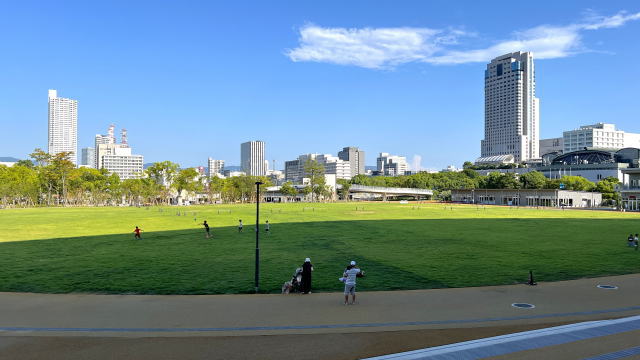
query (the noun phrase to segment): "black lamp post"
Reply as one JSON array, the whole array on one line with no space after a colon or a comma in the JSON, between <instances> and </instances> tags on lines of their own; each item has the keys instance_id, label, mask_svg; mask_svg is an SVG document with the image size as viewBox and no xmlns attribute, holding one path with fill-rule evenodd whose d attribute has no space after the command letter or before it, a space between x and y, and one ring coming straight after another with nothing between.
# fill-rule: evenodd
<instances>
[{"instance_id":1,"label":"black lamp post","mask_svg":"<svg viewBox=\"0 0 640 360\"><path fill-rule=\"evenodd\" d=\"M259 181L255 182L256 188L256 226L255 230L256 236L255 261L255 292L258 293L259 291L259 232L260 234L259 227L259 215L260 193L260 187L263 183Z\"/></svg>"}]
</instances>

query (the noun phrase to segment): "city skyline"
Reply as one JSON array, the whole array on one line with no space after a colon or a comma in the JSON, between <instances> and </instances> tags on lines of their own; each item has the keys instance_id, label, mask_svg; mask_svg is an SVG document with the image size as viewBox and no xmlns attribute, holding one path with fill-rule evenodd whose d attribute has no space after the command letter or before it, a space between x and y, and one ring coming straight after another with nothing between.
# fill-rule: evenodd
<instances>
[{"instance_id":1,"label":"city skyline","mask_svg":"<svg viewBox=\"0 0 640 360\"><path fill-rule=\"evenodd\" d=\"M185 167L205 165L208 157L225 160L228 165L241 165L237 144L259 137L267 144L265 160L276 160L278 169L300 153L336 153L345 146L357 146L370 155L385 151L411 158L422 158L422 168L439 169L479 157L484 115L482 70L489 59L513 51L532 51L536 61L537 96L541 98L540 139L559 137L563 131L598 122L613 123L626 132L640 132L633 94L638 94L640 70L625 65L640 53L634 38L640 25L637 4L621 1L612 6L588 1L562 7L522 5L494 14L483 9L484 19L474 20L474 10L482 11L482 4L470 4L464 13L452 11L443 4L408 2L401 8L385 1L369 7L348 6L338 15L338 3L293 6L283 15L277 3L272 10L257 3L245 8L246 16L235 25L224 19L224 13L240 11L241 5L217 6L193 3L188 9L162 7L152 10L159 20L137 19L146 7L137 3L122 19L116 16L121 4L79 5L69 15L46 5L37 11L20 4L10 4L0 29L14 29L15 38L6 37L7 51L17 55L0 60L0 66L13 70L2 75L10 87L0 90L0 113L4 130L0 136L0 155L24 158L36 147L47 148L42 92L47 89L58 89L64 96L79 101L77 150L93 146L93 138L109 123L127 124L137 149L149 162L171 160ZM39 34L50 26L55 16L59 36L74 34L76 42L41 44ZM404 50L395 53L379 45L386 35ZM360 52L354 55L354 49L334 40L340 35L359 45ZM162 21L176 15L176 24L164 26ZM99 27L91 20L95 12L100 12ZM367 166L375 165L375 157L369 156ZM226 38L216 34L229 28ZM122 51L130 51L132 56L122 57ZM71 19L78 19L77 27L71 25ZM136 50L139 42L146 51ZM491 23L500 18L500 27ZM196 8L202 11L190 18ZM260 18L261 24L249 25Z\"/></svg>"}]
</instances>

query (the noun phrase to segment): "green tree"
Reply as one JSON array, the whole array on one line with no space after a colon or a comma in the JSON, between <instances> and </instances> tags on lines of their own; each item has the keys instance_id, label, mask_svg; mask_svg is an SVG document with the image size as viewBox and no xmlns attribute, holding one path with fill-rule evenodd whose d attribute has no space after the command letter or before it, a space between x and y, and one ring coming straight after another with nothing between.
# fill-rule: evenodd
<instances>
[{"instance_id":1,"label":"green tree","mask_svg":"<svg viewBox=\"0 0 640 360\"><path fill-rule=\"evenodd\" d=\"M337 183L341 185L341 188L339 192L340 197L344 200L348 201L349 199L349 193L351 185L351 183L347 180L343 179L339 179L338 178Z\"/></svg>"},{"instance_id":2,"label":"green tree","mask_svg":"<svg viewBox=\"0 0 640 360\"><path fill-rule=\"evenodd\" d=\"M525 173L520 175L519 180L523 189L542 189L546 186L547 181L546 177L540 172L536 171L530 171L532 172Z\"/></svg>"},{"instance_id":3,"label":"green tree","mask_svg":"<svg viewBox=\"0 0 640 360\"><path fill-rule=\"evenodd\" d=\"M306 176L310 179L311 193L312 197L311 201L314 201L313 195L315 194L317 196L324 192L325 181L324 174L324 166L315 160L309 159L304 163L304 172Z\"/></svg>"},{"instance_id":4,"label":"green tree","mask_svg":"<svg viewBox=\"0 0 640 360\"><path fill-rule=\"evenodd\" d=\"M164 203L168 203L171 196L170 189L176 175L178 174L179 164L168 161L164 161L160 162L156 162L146 169L146 174L156 182L160 187L158 193L158 195Z\"/></svg>"},{"instance_id":5,"label":"green tree","mask_svg":"<svg viewBox=\"0 0 640 360\"><path fill-rule=\"evenodd\" d=\"M619 205L620 198L620 194L616 190L616 186L621 182L615 177L608 177L601 180L597 183L595 187L595 191L602 193L603 200L615 201Z\"/></svg>"},{"instance_id":6,"label":"green tree","mask_svg":"<svg viewBox=\"0 0 640 360\"><path fill-rule=\"evenodd\" d=\"M192 193L202 191L203 186L199 179L199 173L193 168L187 168L179 171L173 180L172 186L177 192L177 199L180 199L182 196L182 192L185 191L188 193Z\"/></svg>"},{"instance_id":7,"label":"green tree","mask_svg":"<svg viewBox=\"0 0 640 360\"><path fill-rule=\"evenodd\" d=\"M280 191L280 193L285 196L288 197L295 197L298 193L296 189L292 184L291 182L286 182L281 186Z\"/></svg>"}]
</instances>

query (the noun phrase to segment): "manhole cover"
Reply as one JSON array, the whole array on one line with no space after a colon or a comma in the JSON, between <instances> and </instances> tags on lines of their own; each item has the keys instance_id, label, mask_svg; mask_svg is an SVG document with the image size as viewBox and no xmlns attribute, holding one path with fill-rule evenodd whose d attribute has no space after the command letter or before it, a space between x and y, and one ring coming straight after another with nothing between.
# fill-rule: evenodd
<instances>
[{"instance_id":1,"label":"manhole cover","mask_svg":"<svg viewBox=\"0 0 640 360\"><path fill-rule=\"evenodd\" d=\"M618 287L613 285L597 285L598 288L603 289L618 289Z\"/></svg>"},{"instance_id":2,"label":"manhole cover","mask_svg":"<svg viewBox=\"0 0 640 360\"><path fill-rule=\"evenodd\" d=\"M511 306L518 308L523 308L530 309L535 308L535 305L526 303L513 303Z\"/></svg>"}]
</instances>

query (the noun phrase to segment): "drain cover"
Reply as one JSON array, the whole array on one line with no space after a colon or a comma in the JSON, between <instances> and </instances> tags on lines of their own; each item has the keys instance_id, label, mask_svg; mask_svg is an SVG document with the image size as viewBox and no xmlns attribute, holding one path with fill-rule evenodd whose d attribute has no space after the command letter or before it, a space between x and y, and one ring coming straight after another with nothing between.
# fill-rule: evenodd
<instances>
[{"instance_id":1,"label":"drain cover","mask_svg":"<svg viewBox=\"0 0 640 360\"><path fill-rule=\"evenodd\" d=\"M603 289L618 289L618 287L613 285L597 285L598 288Z\"/></svg>"},{"instance_id":2,"label":"drain cover","mask_svg":"<svg viewBox=\"0 0 640 360\"><path fill-rule=\"evenodd\" d=\"M513 303L511 306L518 308L526 308L528 309L535 308L535 305L526 303Z\"/></svg>"}]
</instances>

